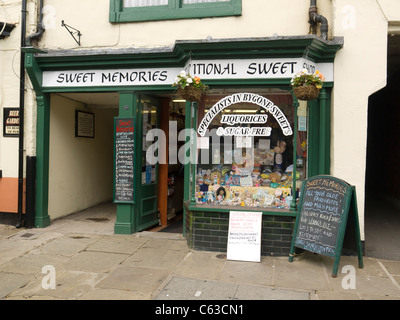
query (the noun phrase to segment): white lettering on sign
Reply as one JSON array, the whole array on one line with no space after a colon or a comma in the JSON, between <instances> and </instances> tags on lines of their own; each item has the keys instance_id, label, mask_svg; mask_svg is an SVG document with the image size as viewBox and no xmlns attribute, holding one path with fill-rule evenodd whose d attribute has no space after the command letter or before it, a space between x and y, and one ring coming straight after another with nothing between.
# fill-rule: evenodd
<instances>
[{"instance_id":1,"label":"white lettering on sign","mask_svg":"<svg viewBox=\"0 0 400 320\"><path fill-rule=\"evenodd\" d=\"M291 79L293 75L305 68L310 71L317 70L324 74L326 81L333 81L333 63L320 63L318 64L303 58L273 58L269 59L247 59L225 60L190 60L183 68L193 76L198 76L203 80L226 79ZM182 69L182 67L177 68L152 68L130 69L92 70L76 71L72 70L56 71L44 71L42 82L44 87L80 87L105 86L158 85L172 85L176 77Z\"/></svg>"},{"instance_id":2,"label":"white lettering on sign","mask_svg":"<svg viewBox=\"0 0 400 320\"><path fill-rule=\"evenodd\" d=\"M293 134L293 132L289 122L283 112L273 102L266 98L257 94L249 93L237 93L226 97L217 102L214 106L211 107L202 120L198 128L198 133L200 136L204 136L209 125L217 114L226 108L234 104L241 103L252 103L262 107L271 114L272 114L279 124L285 137ZM235 129L246 129L244 128L225 128L236 132L226 132L226 134L219 130L219 135L263 135L269 136L271 128L260 128L246 128L249 129L255 129L250 131L247 133L239 132ZM262 122L250 122L253 121L261 121L261 118L254 118L257 116L253 115L248 117L248 123L264 123ZM236 121L234 117L230 120L226 116L225 121ZM263 134L259 130L264 129ZM224 128L220 128L221 129L224 130Z\"/></svg>"}]
</instances>

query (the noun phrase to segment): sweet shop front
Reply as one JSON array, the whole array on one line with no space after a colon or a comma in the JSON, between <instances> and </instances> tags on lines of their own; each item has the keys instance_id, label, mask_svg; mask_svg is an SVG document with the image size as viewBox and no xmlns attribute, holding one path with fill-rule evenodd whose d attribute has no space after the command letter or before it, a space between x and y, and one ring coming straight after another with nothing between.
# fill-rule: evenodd
<instances>
[{"instance_id":1,"label":"sweet shop front","mask_svg":"<svg viewBox=\"0 0 400 320\"><path fill-rule=\"evenodd\" d=\"M48 206L49 200L49 116L51 95L73 93L86 94L114 92L119 96L118 114L114 118L114 133L113 200L117 207L114 233L129 234L145 230L155 224L164 224L169 179L164 167L181 166L184 173L182 193L177 201L182 205L183 216L182 231L192 249L227 252L229 216L232 211L262 212L261 255L287 255L290 248L300 190L304 179L319 174L330 174L331 93L334 83L333 75L335 54L343 46L343 38L338 38L328 41L315 36L298 36L255 39L179 41L170 50L132 51L124 49L119 52L27 52L27 70L37 95L38 106L36 227L46 227L50 222ZM326 77L317 99L306 101L298 100L292 93L291 78L305 68L310 74L318 71ZM173 83L180 72L200 78L210 88L199 101L180 101ZM146 157L148 148L157 140L148 135L151 129L162 129L166 135L169 154L166 162L152 163ZM116 180L119 159L115 155L119 142L132 149L130 165L123 168L128 180ZM177 113L174 106L181 102L179 113L185 133L177 132L172 115ZM115 130L125 131L124 125L128 126L126 140L120 141Z\"/></svg>"}]
</instances>

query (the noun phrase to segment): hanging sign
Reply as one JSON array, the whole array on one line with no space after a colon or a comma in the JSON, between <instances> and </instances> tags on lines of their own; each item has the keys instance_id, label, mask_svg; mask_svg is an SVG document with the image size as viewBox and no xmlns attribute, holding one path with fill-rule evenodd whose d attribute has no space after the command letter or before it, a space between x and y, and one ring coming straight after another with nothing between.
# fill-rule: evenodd
<instances>
[{"instance_id":1,"label":"hanging sign","mask_svg":"<svg viewBox=\"0 0 400 320\"><path fill-rule=\"evenodd\" d=\"M236 93L222 99L212 106L201 121L197 131L200 136L204 136L208 127L217 114L224 110L226 108L238 103L250 103L255 104L261 107L274 117L280 126L282 133L286 136L292 135L293 133L290 123L283 112L273 102L266 98L257 94L251 93ZM225 136L270 136L272 128L268 127L258 127L221 127L217 129L217 134ZM221 123L234 124L244 123L247 124L259 124L266 123L269 115L261 114L256 115L223 115Z\"/></svg>"},{"instance_id":2,"label":"hanging sign","mask_svg":"<svg viewBox=\"0 0 400 320\"><path fill-rule=\"evenodd\" d=\"M361 269L363 265L356 199L355 187L351 186L342 180L329 176L316 176L306 180L303 184L294 234L289 259L290 263L293 261L294 247L298 247L315 253L328 256L335 259L332 276L336 277L344 239L345 233L351 231L347 228L349 212L351 214L352 222L355 233L356 248L358 253L359 263Z\"/></svg>"},{"instance_id":3,"label":"hanging sign","mask_svg":"<svg viewBox=\"0 0 400 320\"><path fill-rule=\"evenodd\" d=\"M114 202L123 203L134 203L134 118L115 118L114 121L115 156L114 165Z\"/></svg>"},{"instance_id":4,"label":"hanging sign","mask_svg":"<svg viewBox=\"0 0 400 320\"><path fill-rule=\"evenodd\" d=\"M19 112L19 108L4 108L3 119L3 136L6 137L18 137L19 135L20 121Z\"/></svg>"},{"instance_id":5,"label":"hanging sign","mask_svg":"<svg viewBox=\"0 0 400 320\"><path fill-rule=\"evenodd\" d=\"M231 211L229 217L228 245L227 246L227 259L233 260L260 262L261 256L261 230L262 212L251 212Z\"/></svg>"}]
</instances>

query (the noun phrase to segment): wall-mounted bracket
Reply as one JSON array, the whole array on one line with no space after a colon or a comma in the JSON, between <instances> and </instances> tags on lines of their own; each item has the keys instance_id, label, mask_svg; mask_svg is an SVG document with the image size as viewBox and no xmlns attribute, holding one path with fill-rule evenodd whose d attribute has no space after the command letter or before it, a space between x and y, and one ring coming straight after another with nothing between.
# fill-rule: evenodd
<instances>
[{"instance_id":1,"label":"wall-mounted bracket","mask_svg":"<svg viewBox=\"0 0 400 320\"><path fill-rule=\"evenodd\" d=\"M82 35L80 31L79 30L68 25L64 23L64 20L62 20L61 25L62 26L66 28L66 29L77 43L79 46L81 45L80 40ZM77 36L78 38L75 37Z\"/></svg>"}]
</instances>

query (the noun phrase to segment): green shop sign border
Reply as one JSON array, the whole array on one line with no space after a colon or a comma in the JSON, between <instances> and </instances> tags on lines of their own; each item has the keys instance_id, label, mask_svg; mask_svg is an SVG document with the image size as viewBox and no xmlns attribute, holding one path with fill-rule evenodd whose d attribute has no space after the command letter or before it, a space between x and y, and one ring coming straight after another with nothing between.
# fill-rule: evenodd
<instances>
[{"instance_id":1,"label":"green shop sign border","mask_svg":"<svg viewBox=\"0 0 400 320\"><path fill-rule=\"evenodd\" d=\"M207 85L216 88L238 87L245 88L257 87L272 88L279 88L290 91L290 81L292 74L305 67L311 71L315 68L320 68L327 73L328 78L317 100L309 101L309 129L310 133L308 170L310 177L319 174L329 174L330 162L330 115L331 89L333 85L333 64L336 53L343 45L343 37L327 41L313 35L303 36L187 41L176 41L173 47L150 49L89 50L41 50L31 47L24 48L26 69L36 94L37 108L37 131L36 152L37 158L36 211L35 226L41 228L50 225L50 218L48 212L49 158L50 93L71 92L119 92L120 96L119 117L135 117L137 104L135 100L136 93L144 92L173 93L175 89L170 85L181 69L185 69L207 80ZM135 233L134 219L134 207L130 204L121 204L121 210L128 212L127 221L118 221L118 208L116 225L123 225L119 228L115 228L116 233ZM101 81L106 81L107 85L95 81L99 75ZM173 71L169 73L162 70Z\"/></svg>"}]
</instances>

